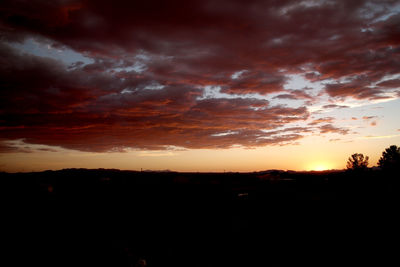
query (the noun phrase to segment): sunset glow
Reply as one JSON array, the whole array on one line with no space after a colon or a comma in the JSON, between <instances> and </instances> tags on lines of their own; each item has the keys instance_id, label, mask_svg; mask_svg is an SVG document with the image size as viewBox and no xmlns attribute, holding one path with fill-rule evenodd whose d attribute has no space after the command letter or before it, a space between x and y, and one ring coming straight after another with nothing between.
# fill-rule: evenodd
<instances>
[{"instance_id":1,"label":"sunset glow","mask_svg":"<svg viewBox=\"0 0 400 267\"><path fill-rule=\"evenodd\" d=\"M326 164L322 163L318 163L316 164L312 164L309 170L314 171L322 171L332 169Z\"/></svg>"},{"instance_id":2,"label":"sunset glow","mask_svg":"<svg viewBox=\"0 0 400 267\"><path fill-rule=\"evenodd\" d=\"M253 1L120 1L87 0L23 1L5 0L0 7L0 171L12 172L70 168L111 168L141 170L210 171L216 172L233 171L245 172L272 169L295 170L316 170L343 169L349 156L355 152L370 156L370 166L374 166L385 148L393 144L400 144L400 48L399 43L400 3L388 0L336 1L311 0Z\"/></svg>"}]
</instances>

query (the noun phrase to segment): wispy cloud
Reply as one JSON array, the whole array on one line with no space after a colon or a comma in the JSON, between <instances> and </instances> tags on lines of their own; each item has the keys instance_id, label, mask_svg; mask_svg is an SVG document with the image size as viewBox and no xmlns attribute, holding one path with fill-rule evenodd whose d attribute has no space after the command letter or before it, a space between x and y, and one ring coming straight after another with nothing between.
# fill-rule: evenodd
<instances>
[{"instance_id":1,"label":"wispy cloud","mask_svg":"<svg viewBox=\"0 0 400 267\"><path fill-rule=\"evenodd\" d=\"M361 139L387 139L391 138L400 137L400 134L396 135L390 135L374 136L371 135L367 136L361 137Z\"/></svg>"},{"instance_id":2,"label":"wispy cloud","mask_svg":"<svg viewBox=\"0 0 400 267\"><path fill-rule=\"evenodd\" d=\"M169 151L142 151L137 155L140 157L167 157L176 156L177 154L177 153Z\"/></svg>"}]
</instances>

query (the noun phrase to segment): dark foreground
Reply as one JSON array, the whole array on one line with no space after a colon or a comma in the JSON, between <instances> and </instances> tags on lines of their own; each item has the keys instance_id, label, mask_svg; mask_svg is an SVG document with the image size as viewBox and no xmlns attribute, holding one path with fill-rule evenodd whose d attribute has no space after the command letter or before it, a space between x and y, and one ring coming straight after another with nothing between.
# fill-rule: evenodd
<instances>
[{"instance_id":1,"label":"dark foreground","mask_svg":"<svg viewBox=\"0 0 400 267\"><path fill-rule=\"evenodd\" d=\"M234 173L218 174L135 172L112 170L90 170L72 169L68 170L18 174L1 173L2 213L2 242L5 248L3 260L11 262L6 266L95 266L146 266L175 266L336 266L372 264L382 266L396 266L399 261L397 246L398 241L399 183L396 175L372 170L361 173L336 172L314 173L301 173L274 171L242 174Z\"/></svg>"}]
</instances>

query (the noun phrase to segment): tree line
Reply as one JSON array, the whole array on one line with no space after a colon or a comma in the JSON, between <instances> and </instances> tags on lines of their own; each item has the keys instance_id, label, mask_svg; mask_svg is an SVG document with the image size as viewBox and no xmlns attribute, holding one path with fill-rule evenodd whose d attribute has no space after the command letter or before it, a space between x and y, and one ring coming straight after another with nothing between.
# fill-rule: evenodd
<instances>
[{"instance_id":1,"label":"tree line","mask_svg":"<svg viewBox=\"0 0 400 267\"><path fill-rule=\"evenodd\" d=\"M378 166L383 170L389 171L393 171L400 168L400 147L393 145L384 150L378 162ZM349 157L346 166L348 170L360 171L361 170L366 170L368 167L369 161L368 163L369 157L365 156L361 153L355 153Z\"/></svg>"}]
</instances>

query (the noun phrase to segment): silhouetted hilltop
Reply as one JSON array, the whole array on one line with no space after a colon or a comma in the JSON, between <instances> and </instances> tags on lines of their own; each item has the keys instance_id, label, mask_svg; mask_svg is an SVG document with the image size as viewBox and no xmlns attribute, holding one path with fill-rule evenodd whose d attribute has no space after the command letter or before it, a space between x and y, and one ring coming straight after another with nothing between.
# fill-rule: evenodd
<instances>
[{"instance_id":1,"label":"silhouetted hilltop","mask_svg":"<svg viewBox=\"0 0 400 267\"><path fill-rule=\"evenodd\" d=\"M262 198L274 198L287 200L296 199L326 199L335 200L353 198L371 199L380 198L394 198L398 188L396 173L383 172L378 168L370 168L365 171L359 172L340 170L318 171L303 171L299 172L278 170L272 170L244 173L206 173L162 171L131 171L112 169L66 169L55 171L50 170L41 172L21 173L0 173L2 186L8 194L15 194L24 197L32 194L42 196L75 193L82 196L94 194L129 194L130 190L139 191L152 186L157 193L163 195L163 191L175 191L175 195L179 193L181 188L186 187L197 192L212 189L218 191L222 194L228 194L237 195L237 192L246 193L249 197ZM152 197L157 198L157 194Z\"/></svg>"},{"instance_id":2,"label":"silhouetted hilltop","mask_svg":"<svg viewBox=\"0 0 400 267\"><path fill-rule=\"evenodd\" d=\"M383 209L398 201L399 185L395 174L369 169L362 172L340 171L312 172L299 172L275 170L249 173L197 173L124 171L112 169L64 169L66 170L25 173L0 173L1 193L7 210L3 212L6 224L3 228L11 257L17 260L18 266L34 263L39 266L83 265L88 266L135 266L144 259L148 266L289 266L301 264L320 266L338 266L344 261L360 264L360 257L353 251L356 244L365 252L372 248L367 238L376 231L386 236L391 236L391 223L397 222ZM376 224L368 228L368 236L358 227L371 225L370 216L378 218L383 226ZM350 222L358 226L351 227ZM322 256L322 262L316 255ZM340 246L340 253L335 247Z\"/></svg>"}]
</instances>

